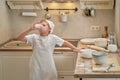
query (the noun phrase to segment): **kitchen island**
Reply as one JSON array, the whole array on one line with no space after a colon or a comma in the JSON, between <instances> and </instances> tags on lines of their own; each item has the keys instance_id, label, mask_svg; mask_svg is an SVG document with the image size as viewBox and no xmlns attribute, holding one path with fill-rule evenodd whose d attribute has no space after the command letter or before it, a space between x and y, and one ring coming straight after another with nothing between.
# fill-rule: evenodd
<instances>
[{"instance_id":1,"label":"kitchen island","mask_svg":"<svg viewBox=\"0 0 120 80\"><path fill-rule=\"evenodd\" d=\"M79 78L81 80L84 78L105 78L105 80L109 78L112 78L112 80L115 80L113 79L117 80L117 79L114 78L119 78L118 80L119 80L120 78L120 70L119 71L120 67L120 49L118 52L114 53L108 53L108 57L116 59L117 62L118 60L118 62L117 66L114 66L118 68L115 70L110 69L112 70L107 72L105 71L99 71L101 70L97 71L93 71L93 64L94 66L93 61L92 59L88 59L82 58L80 54L78 54L76 64L74 75L74 77Z\"/></svg>"}]
</instances>

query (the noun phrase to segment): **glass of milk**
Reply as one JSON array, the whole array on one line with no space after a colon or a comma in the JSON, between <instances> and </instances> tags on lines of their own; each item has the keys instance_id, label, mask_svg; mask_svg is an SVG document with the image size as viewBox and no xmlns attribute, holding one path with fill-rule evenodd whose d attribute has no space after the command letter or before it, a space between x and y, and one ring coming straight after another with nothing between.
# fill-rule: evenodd
<instances>
[{"instance_id":1,"label":"glass of milk","mask_svg":"<svg viewBox=\"0 0 120 80\"><path fill-rule=\"evenodd\" d=\"M41 24L35 24L35 28L42 28L44 26Z\"/></svg>"},{"instance_id":2,"label":"glass of milk","mask_svg":"<svg viewBox=\"0 0 120 80\"><path fill-rule=\"evenodd\" d=\"M116 44L108 44L108 50L111 52L116 52L117 50L118 49Z\"/></svg>"}]
</instances>

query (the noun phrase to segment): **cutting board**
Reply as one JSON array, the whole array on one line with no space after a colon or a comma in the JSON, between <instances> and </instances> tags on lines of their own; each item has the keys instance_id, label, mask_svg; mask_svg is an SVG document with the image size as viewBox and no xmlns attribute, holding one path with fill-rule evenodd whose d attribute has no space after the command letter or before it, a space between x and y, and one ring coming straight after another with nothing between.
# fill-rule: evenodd
<instances>
[{"instance_id":1,"label":"cutting board","mask_svg":"<svg viewBox=\"0 0 120 80\"><path fill-rule=\"evenodd\" d=\"M114 56L108 56L108 60L106 64L100 65L96 65L93 59L92 62L92 70L95 71L101 72L105 72L109 65L112 63L114 64L114 67L111 67L109 70L109 72L119 72L120 70L120 64L118 63L120 63L116 55L116 57Z\"/></svg>"}]
</instances>

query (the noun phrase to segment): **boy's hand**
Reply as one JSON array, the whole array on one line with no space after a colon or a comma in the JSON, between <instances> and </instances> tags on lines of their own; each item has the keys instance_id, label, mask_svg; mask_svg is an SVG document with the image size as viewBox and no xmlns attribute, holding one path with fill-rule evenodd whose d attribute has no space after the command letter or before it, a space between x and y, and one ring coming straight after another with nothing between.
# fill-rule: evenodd
<instances>
[{"instance_id":1,"label":"boy's hand","mask_svg":"<svg viewBox=\"0 0 120 80\"><path fill-rule=\"evenodd\" d=\"M39 22L41 21L36 21L38 22L34 22L30 27L30 30L35 30L36 28L35 29L35 24L41 23Z\"/></svg>"},{"instance_id":2,"label":"boy's hand","mask_svg":"<svg viewBox=\"0 0 120 80\"><path fill-rule=\"evenodd\" d=\"M78 47L76 48L79 50L83 49L88 48L87 45L84 45L82 44Z\"/></svg>"}]
</instances>

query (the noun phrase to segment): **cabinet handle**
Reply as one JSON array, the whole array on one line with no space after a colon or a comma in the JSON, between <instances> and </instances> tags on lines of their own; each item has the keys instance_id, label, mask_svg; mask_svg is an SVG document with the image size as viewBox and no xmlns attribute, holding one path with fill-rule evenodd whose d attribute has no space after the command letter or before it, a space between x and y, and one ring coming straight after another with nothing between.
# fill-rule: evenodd
<instances>
[{"instance_id":1,"label":"cabinet handle","mask_svg":"<svg viewBox=\"0 0 120 80\"><path fill-rule=\"evenodd\" d=\"M58 78L64 79L64 77L62 76Z\"/></svg>"},{"instance_id":2,"label":"cabinet handle","mask_svg":"<svg viewBox=\"0 0 120 80\"><path fill-rule=\"evenodd\" d=\"M63 52L56 52L53 54L63 54Z\"/></svg>"}]
</instances>

